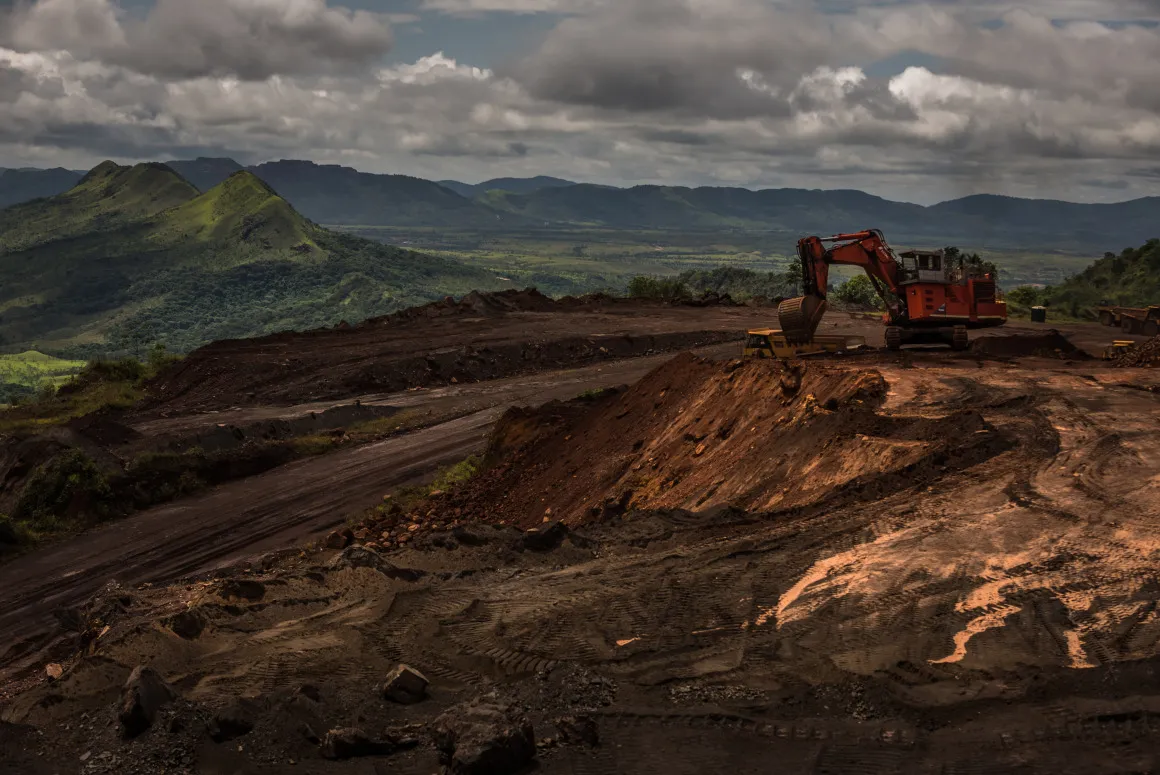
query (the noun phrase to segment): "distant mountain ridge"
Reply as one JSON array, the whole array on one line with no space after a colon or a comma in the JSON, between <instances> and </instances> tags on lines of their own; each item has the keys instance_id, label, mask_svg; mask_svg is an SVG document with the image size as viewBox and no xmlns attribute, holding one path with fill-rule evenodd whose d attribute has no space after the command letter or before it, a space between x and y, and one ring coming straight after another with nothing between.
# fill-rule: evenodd
<instances>
[{"instance_id":1,"label":"distant mountain ridge","mask_svg":"<svg viewBox=\"0 0 1160 775\"><path fill-rule=\"evenodd\" d=\"M517 194L529 194L547 188L557 188L577 185L573 181L547 176L537 176L530 178L518 178L506 177L493 179L476 184L468 184L452 180L444 180L438 181L439 185L454 191L467 198L473 198L494 190L502 190Z\"/></svg>"},{"instance_id":2,"label":"distant mountain ridge","mask_svg":"<svg viewBox=\"0 0 1160 775\"><path fill-rule=\"evenodd\" d=\"M365 173L346 167L291 160L272 162L244 168L233 159L198 159L167 164L203 192L243 169L262 179L304 215L317 223L350 226L510 230L587 227L608 229L718 231L734 229L770 232L829 234L871 227L883 229L894 241L953 242L973 247L1102 250L1140 243L1160 234L1160 197L1149 197L1113 204L1089 204L988 195L974 195L929 206L892 201L857 190L751 189L720 187L684 187L645 185L626 188L578 183L552 177L498 178L475 185L448 180L437 183L408 176ZM36 172L7 170L0 174L0 204L32 191ZM37 191L63 190L76 182L67 170L45 170Z\"/></svg>"},{"instance_id":3,"label":"distant mountain ridge","mask_svg":"<svg viewBox=\"0 0 1160 775\"><path fill-rule=\"evenodd\" d=\"M58 168L44 170L38 169L18 169L8 168L0 172L0 209L31 200L55 195L66 191L80 181L85 173Z\"/></svg>"}]
</instances>

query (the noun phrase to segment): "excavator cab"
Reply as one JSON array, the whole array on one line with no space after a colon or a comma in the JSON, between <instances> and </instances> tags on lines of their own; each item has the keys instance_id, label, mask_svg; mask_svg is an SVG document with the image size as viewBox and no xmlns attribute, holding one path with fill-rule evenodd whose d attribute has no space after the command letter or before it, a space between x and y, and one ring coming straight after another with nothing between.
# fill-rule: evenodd
<instances>
[{"instance_id":1,"label":"excavator cab","mask_svg":"<svg viewBox=\"0 0 1160 775\"><path fill-rule=\"evenodd\" d=\"M899 254L900 264L900 283L915 282L930 282L943 283L949 280L947 269L944 266L944 251L909 250Z\"/></svg>"}]
</instances>

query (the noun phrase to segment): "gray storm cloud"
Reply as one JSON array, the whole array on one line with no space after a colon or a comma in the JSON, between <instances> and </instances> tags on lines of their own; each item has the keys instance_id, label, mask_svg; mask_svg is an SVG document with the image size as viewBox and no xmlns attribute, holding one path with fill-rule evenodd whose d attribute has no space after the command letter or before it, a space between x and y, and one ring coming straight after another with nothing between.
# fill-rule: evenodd
<instances>
[{"instance_id":1,"label":"gray storm cloud","mask_svg":"<svg viewBox=\"0 0 1160 775\"><path fill-rule=\"evenodd\" d=\"M393 37L384 15L330 6L323 0L159 0L142 21L129 17L109 0L41 0L17 5L6 18L4 40L14 51L66 51L77 57L124 66L146 74L167 78L232 75L249 80L261 80L275 74L298 74L357 69L373 63L389 50Z\"/></svg>"},{"instance_id":2,"label":"gray storm cloud","mask_svg":"<svg viewBox=\"0 0 1160 775\"><path fill-rule=\"evenodd\" d=\"M573 4L529 53L488 71L455 60L453 49L404 64L382 65L392 37L385 17L315 0L163 0L144 16L129 15L107 0L41 0L15 6L0 31L0 161L33 163L56 156L137 158L178 156L181 148L230 148L253 159L302 157L436 178L547 174L613 183L651 182L858 187L901 198L924 200L979 189L1040 196L1073 185L1073 196L1152 193L1156 177L1131 171L1153 169L1160 152L1160 88L1152 70L1160 57L1160 32L1152 25L1098 23L1090 19L1140 18L1149 10L1142 1L1046 0L1017 4L944 2L832 3L830 15L798 0L626 0ZM452 15L491 13L490 22L562 6L553 0L450 0L426 5ZM398 27L399 36L432 22L426 19ZM885 59L896 62L888 71L874 66Z\"/></svg>"}]
</instances>

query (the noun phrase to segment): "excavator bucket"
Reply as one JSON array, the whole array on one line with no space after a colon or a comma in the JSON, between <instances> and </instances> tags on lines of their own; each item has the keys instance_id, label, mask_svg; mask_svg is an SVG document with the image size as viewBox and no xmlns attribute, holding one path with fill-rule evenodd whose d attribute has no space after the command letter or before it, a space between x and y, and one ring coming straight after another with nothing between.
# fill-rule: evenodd
<instances>
[{"instance_id":1,"label":"excavator bucket","mask_svg":"<svg viewBox=\"0 0 1160 775\"><path fill-rule=\"evenodd\" d=\"M809 295L785 300L778 307L779 323L784 336L790 344L803 344L811 341L827 308L827 302L818 296Z\"/></svg>"}]
</instances>

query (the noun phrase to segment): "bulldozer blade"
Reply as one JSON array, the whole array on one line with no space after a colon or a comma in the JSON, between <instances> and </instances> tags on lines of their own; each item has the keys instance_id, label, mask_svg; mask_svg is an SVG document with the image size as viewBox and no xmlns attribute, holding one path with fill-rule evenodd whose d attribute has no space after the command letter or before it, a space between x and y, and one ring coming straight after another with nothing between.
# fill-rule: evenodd
<instances>
[{"instance_id":1,"label":"bulldozer blade","mask_svg":"<svg viewBox=\"0 0 1160 775\"><path fill-rule=\"evenodd\" d=\"M802 344L811 341L827 308L827 301L816 296L809 295L785 300L778 307L779 325L788 342L792 344Z\"/></svg>"}]
</instances>

